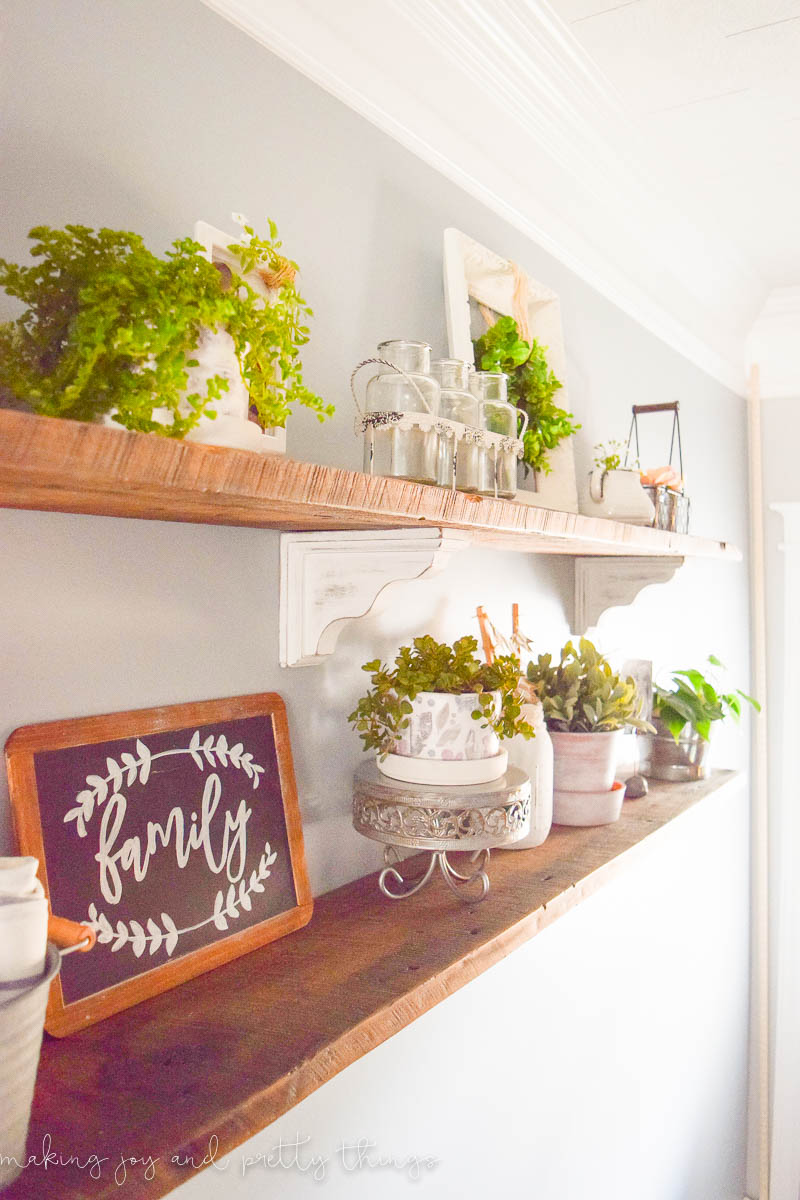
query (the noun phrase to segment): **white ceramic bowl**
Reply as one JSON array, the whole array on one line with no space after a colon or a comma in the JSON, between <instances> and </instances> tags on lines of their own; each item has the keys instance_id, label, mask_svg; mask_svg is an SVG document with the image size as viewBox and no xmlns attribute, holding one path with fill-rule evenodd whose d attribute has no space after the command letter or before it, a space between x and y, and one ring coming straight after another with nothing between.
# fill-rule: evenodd
<instances>
[{"instance_id":1,"label":"white ceramic bowl","mask_svg":"<svg viewBox=\"0 0 800 1200\"><path fill-rule=\"evenodd\" d=\"M376 756L377 765L381 773L390 778L407 783L436 786L467 786L492 782L502 777L506 772L508 764L508 755L506 751L501 751L495 755L483 759L451 760L415 758L390 753L382 760Z\"/></svg>"}]
</instances>

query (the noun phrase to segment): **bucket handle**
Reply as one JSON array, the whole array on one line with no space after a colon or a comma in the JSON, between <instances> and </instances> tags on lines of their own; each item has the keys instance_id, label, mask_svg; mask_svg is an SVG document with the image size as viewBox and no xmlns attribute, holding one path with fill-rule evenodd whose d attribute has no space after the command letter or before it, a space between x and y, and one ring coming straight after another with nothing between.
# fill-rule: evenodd
<instances>
[{"instance_id":1,"label":"bucket handle","mask_svg":"<svg viewBox=\"0 0 800 1200\"><path fill-rule=\"evenodd\" d=\"M59 950L61 956L78 951L87 952L92 949L96 942L96 931L89 926L64 918L50 915L48 919L47 939L54 943Z\"/></svg>"},{"instance_id":2,"label":"bucket handle","mask_svg":"<svg viewBox=\"0 0 800 1200\"><path fill-rule=\"evenodd\" d=\"M56 949L60 958L77 951L87 952L96 944L96 932L89 926L51 915L48 919L47 936ZM4 981L0 981L0 1004L2 1000L2 992L12 990L17 991L22 988L32 987L42 982L42 975L32 976Z\"/></svg>"}]
</instances>

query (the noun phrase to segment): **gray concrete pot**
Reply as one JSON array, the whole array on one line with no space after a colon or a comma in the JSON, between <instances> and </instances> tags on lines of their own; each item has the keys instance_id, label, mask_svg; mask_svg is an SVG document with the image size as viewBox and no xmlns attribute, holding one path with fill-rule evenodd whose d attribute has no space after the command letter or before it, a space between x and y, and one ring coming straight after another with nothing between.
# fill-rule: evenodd
<instances>
[{"instance_id":1,"label":"gray concrete pot","mask_svg":"<svg viewBox=\"0 0 800 1200\"><path fill-rule=\"evenodd\" d=\"M653 722L657 731L655 735L650 734L646 735L650 751L650 764L645 773L651 778L673 782L685 782L703 779L708 775L708 753L709 743L705 740L689 725L685 725L677 743L662 722L655 718Z\"/></svg>"}]
</instances>

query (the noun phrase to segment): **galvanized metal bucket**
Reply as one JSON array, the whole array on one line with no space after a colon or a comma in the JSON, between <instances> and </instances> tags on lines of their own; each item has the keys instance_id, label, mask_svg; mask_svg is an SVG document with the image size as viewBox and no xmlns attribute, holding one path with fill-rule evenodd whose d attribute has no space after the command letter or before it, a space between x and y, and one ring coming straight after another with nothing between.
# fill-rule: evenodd
<instances>
[{"instance_id":1,"label":"galvanized metal bucket","mask_svg":"<svg viewBox=\"0 0 800 1200\"><path fill-rule=\"evenodd\" d=\"M655 718L656 735L649 734L645 735L649 742L651 751L649 764L644 773L650 778L671 782L688 782L706 778L708 771L708 755L709 743L687 724L681 733L677 744L664 724Z\"/></svg>"},{"instance_id":2,"label":"galvanized metal bucket","mask_svg":"<svg viewBox=\"0 0 800 1200\"><path fill-rule=\"evenodd\" d=\"M54 944L48 943L44 973L34 980L14 981L14 988L27 983L25 991L4 1003L0 992L0 1190L6 1187L18 1176L26 1161L26 1141L44 1026L44 1021L50 983L60 970L61 954Z\"/></svg>"},{"instance_id":3,"label":"galvanized metal bucket","mask_svg":"<svg viewBox=\"0 0 800 1200\"><path fill-rule=\"evenodd\" d=\"M68 953L90 951L97 940L93 928L51 914L48 920L48 940L43 974L33 977L0 982L0 1191L9 1186L25 1166L27 1134L40 1054L50 984L60 970L62 958Z\"/></svg>"}]
</instances>

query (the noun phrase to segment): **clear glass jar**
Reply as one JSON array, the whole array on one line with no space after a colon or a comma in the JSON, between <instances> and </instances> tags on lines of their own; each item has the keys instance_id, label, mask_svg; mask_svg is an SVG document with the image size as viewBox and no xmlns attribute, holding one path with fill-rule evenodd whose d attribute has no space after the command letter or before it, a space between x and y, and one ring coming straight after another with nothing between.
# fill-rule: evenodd
<instances>
[{"instance_id":1,"label":"clear glass jar","mask_svg":"<svg viewBox=\"0 0 800 1200\"><path fill-rule=\"evenodd\" d=\"M378 344L377 355L403 372L384 369L367 384L367 413L425 413L435 418L439 415L440 397L439 383L430 375L430 345L419 341L393 340ZM378 423L365 431L364 469L367 473L395 477L423 483L437 483L439 436L434 427L400 429L397 422L387 421L386 425Z\"/></svg>"},{"instance_id":2,"label":"clear glass jar","mask_svg":"<svg viewBox=\"0 0 800 1200\"><path fill-rule=\"evenodd\" d=\"M503 373L476 372L471 376L470 387L472 392L480 402L481 412L481 427L490 432L514 439L518 437L518 411L507 399L508 376ZM479 492L483 495L512 498L516 495L517 473L517 458L515 449L503 449L497 443L480 451Z\"/></svg>"},{"instance_id":3,"label":"clear glass jar","mask_svg":"<svg viewBox=\"0 0 800 1200\"><path fill-rule=\"evenodd\" d=\"M481 424L480 402L469 390L470 365L462 360L454 359L443 359L432 362L431 373L438 380L441 389L440 416L478 430ZM440 435L438 481L440 485L452 487L455 478L455 487L460 490L473 493L477 492L479 484L480 449L473 441Z\"/></svg>"}]
</instances>

